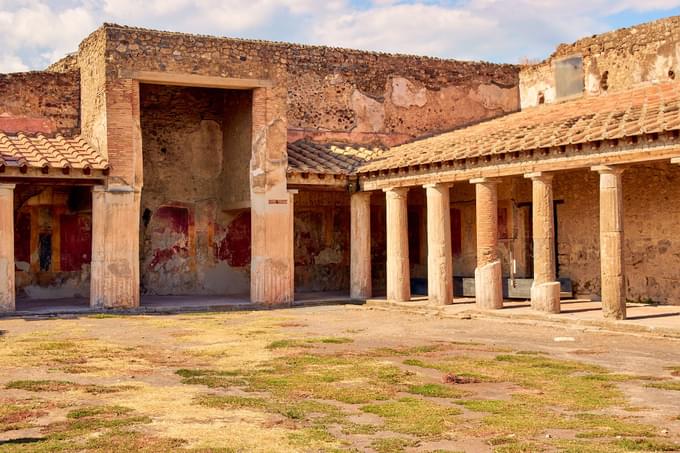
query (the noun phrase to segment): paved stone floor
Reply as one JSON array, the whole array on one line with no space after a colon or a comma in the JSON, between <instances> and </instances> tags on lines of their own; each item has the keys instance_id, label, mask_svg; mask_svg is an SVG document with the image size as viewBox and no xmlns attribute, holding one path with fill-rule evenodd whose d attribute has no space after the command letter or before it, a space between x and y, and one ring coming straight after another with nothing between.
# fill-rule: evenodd
<instances>
[{"instance_id":1,"label":"paved stone floor","mask_svg":"<svg viewBox=\"0 0 680 453\"><path fill-rule=\"evenodd\" d=\"M216 311L254 310L262 307L250 302L248 295L235 295L231 296L144 296L141 300L141 307L135 311L142 313L169 312ZM70 298L68 299L41 299L35 300L19 299L16 304L16 312L10 316L22 316L60 314L79 314L91 312L88 298ZM352 302L347 294L340 292L311 292L296 294L294 305L322 305L342 303L348 303Z\"/></svg>"},{"instance_id":2,"label":"paved stone floor","mask_svg":"<svg viewBox=\"0 0 680 453\"><path fill-rule=\"evenodd\" d=\"M602 317L601 302L581 299L563 300L561 306L562 312L558 314L546 314L532 310L528 301L505 301L503 310L476 310L474 298L457 298L452 305L444 306L432 306L425 297L417 297L413 301L400 303L388 302L383 299L372 299L367 302L369 307L410 311L426 314L457 318L473 316L478 318L491 317L507 318L525 322L540 321L603 328L611 330L646 333L655 333L666 336L680 337L680 306L666 305L650 305L629 303L627 307L628 318L623 321L608 321Z\"/></svg>"}]
</instances>

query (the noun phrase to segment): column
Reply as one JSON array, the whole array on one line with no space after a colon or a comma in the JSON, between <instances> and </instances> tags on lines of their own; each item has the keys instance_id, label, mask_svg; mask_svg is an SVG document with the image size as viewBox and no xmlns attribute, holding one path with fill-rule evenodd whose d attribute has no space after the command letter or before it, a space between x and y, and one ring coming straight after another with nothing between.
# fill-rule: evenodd
<instances>
[{"instance_id":1,"label":"column","mask_svg":"<svg viewBox=\"0 0 680 453\"><path fill-rule=\"evenodd\" d=\"M475 271L475 295L477 307L483 309L499 309L503 307L502 281L502 270L498 252L498 207L497 187L498 181L486 178L480 178L469 181L476 185L476 215L477 249L477 267Z\"/></svg>"},{"instance_id":2,"label":"column","mask_svg":"<svg viewBox=\"0 0 680 453\"><path fill-rule=\"evenodd\" d=\"M140 303L139 276L139 240L140 192L129 186L95 187L92 192L93 200L91 283L91 307L97 309L126 309L138 307Z\"/></svg>"},{"instance_id":3,"label":"column","mask_svg":"<svg viewBox=\"0 0 680 453\"><path fill-rule=\"evenodd\" d=\"M271 87L253 89L252 108L252 149L250 165L251 237L251 301L260 304L280 305L292 304L294 297L294 212L293 208L294 194L288 191L286 180L287 157L286 150L286 103L287 89L285 84L279 83Z\"/></svg>"},{"instance_id":4,"label":"column","mask_svg":"<svg viewBox=\"0 0 680 453\"><path fill-rule=\"evenodd\" d=\"M10 312L15 310L15 266L14 243L14 184L0 184L0 312Z\"/></svg>"},{"instance_id":5,"label":"column","mask_svg":"<svg viewBox=\"0 0 680 453\"><path fill-rule=\"evenodd\" d=\"M350 297L353 299L369 299L372 295L371 266L371 225L370 208L371 192L358 192L351 195L351 235L350 239L351 245L350 278Z\"/></svg>"},{"instance_id":6,"label":"column","mask_svg":"<svg viewBox=\"0 0 680 453\"><path fill-rule=\"evenodd\" d=\"M427 204L428 263L428 296L430 304L443 305L453 303L453 286L452 261L449 184L429 184L424 186L426 190Z\"/></svg>"},{"instance_id":7,"label":"column","mask_svg":"<svg viewBox=\"0 0 680 453\"><path fill-rule=\"evenodd\" d=\"M606 166L599 166L592 169L600 174L600 249L601 271L601 293L603 314L605 318L616 319L626 319L626 299L623 254L623 227L622 168Z\"/></svg>"},{"instance_id":8,"label":"column","mask_svg":"<svg viewBox=\"0 0 680 453\"><path fill-rule=\"evenodd\" d=\"M387 251L387 299L394 301L409 301L411 297L410 288L410 270L408 234L407 193L409 188L384 189L386 197Z\"/></svg>"},{"instance_id":9,"label":"column","mask_svg":"<svg viewBox=\"0 0 680 453\"><path fill-rule=\"evenodd\" d=\"M560 313L560 285L556 277L556 261L554 241L555 235L554 230L553 193L553 175L549 173L539 172L524 175L532 181L533 254L534 264L534 276L531 291L531 306L535 310L551 313Z\"/></svg>"}]
</instances>

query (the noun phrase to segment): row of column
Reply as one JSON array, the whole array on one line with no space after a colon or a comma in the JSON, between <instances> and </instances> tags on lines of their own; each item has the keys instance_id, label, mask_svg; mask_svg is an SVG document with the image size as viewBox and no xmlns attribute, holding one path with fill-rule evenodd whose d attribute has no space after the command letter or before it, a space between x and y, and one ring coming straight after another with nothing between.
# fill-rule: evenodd
<instances>
[{"instance_id":1,"label":"row of column","mask_svg":"<svg viewBox=\"0 0 680 453\"><path fill-rule=\"evenodd\" d=\"M602 166L592 168L600 174L600 224L602 303L604 317L624 320L626 315L623 256L623 242L621 169ZM551 173L537 172L524 175L532 181L534 279L531 291L531 306L536 310L552 313L560 313L560 284L557 280L556 271L553 178ZM479 178L469 181L476 186L476 202L477 266L475 272L475 296L477 307L484 309L500 309L503 305L502 267L498 251L498 179ZM453 302L453 284L449 184L430 184L425 186L427 203L428 270L428 296L430 303L442 305ZM387 300L410 301L410 269L408 240L407 187L384 189L386 200L387 256ZM370 192L360 192L353 195L351 201L351 298L365 299L371 296Z\"/></svg>"}]
</instances>

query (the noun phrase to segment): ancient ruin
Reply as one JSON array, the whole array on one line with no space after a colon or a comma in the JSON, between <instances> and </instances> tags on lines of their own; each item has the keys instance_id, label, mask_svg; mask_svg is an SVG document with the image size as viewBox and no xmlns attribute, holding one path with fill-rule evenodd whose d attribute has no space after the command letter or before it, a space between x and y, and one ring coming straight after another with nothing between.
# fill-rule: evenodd
<instances>
[{"instance_id":1,"label":"ancient ruin","mask_svg":"<svg viewBox=\"0 0 680 453\"><path fill-rule=\"evenodd\" d=\"M43 71L0 75L0 311L15 311L17 301L87 298L93 309L138 308L146 296L228 296L268 305L291 304L298 293L327 292L358 300L381 296L396 302L427 294L431 304L452 304L454 296L474 296L479 309L502 309L504 298L527 298L536 311L559 313L561 296L601 299L605 318L624 319L627 301L680 304L680 242L674 234L680 219L680 84L680 16L562 44L545 62L529 65L505 65L193 35L105 24L80 43L79 50Z\"/></svg>"}]
</instances>

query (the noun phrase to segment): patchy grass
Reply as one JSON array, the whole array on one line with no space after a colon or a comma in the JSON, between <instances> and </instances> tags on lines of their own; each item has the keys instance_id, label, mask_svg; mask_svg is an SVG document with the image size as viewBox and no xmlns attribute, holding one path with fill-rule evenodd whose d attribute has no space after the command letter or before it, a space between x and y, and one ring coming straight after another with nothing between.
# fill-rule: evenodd
<instances>
[{"instance_id":1,"label":"patchy grass","mask_svg":"<svg viewBox=\"0 0 680 453\"><path fill-rule=\"evenodd\" d=\"M408 393L430 397L447 398L460 398L469 395L469 392L462 391L452 387L434 383L430 383L426 384L414 385L408 388Z\"/></svg>"},{"instance_id":2,"label":"patchy grass","mask_svg":"<svg viewBox=\"0 0 680 453\"><path fill-rule=\"evenodd\" d=\"M406 337L373 339L367 334L354 344L351 336L369 329L330 323L322 328L318 320L307 316L273 316L269 313L202 314L165 317L119 317L114 323L98 317L19 324L25 333L14 331L0 340L0 372L13 377L0 392L12 390L12 399L0 400L0 432L9 439L15 429L31 429L30 439L0 445L0 451L73 452L143 451L252 452L289 451L359 452L369 448L378 452L411 451L425 453L447 441L479 441L498 452L556 451L618 453L628 451L677 451L678 413L668 414L662 426L656 426L648 406L633 413L622 389L637 387L637 391L653 393L645 387L669 387L677 381L615 373L598 366L552 358L549 354L533 350L530 342L516 352L481 343L439 341L423 344ZM64 378L64 373L87 374L86 385L76 376ZM662 427L671 430L667 437L658 436ZM309 327L309 335L295 327ZM670 367L670 373L680 372L680 367Z\"/></svg>"},{"instance_id":3,"label":"patchy grass","mask_svg":"<svg viewBox=\"0 0 680 453\"><path fill-rule=\"evenodd\" d=\"M403 452L409 447L414 447L418 445L418 442L410 439L401 438L395 437L390 438L386 438L374 440L371 444L371 446L376 452L381 453L396 453Z\"/></svg>"},{"instance_id":4,"label":"patchy grass","mask_svg":"<svg viewBox=\"0 0 680 453\"><path fill-rule=\"evenodd\" d=\"M676 391L680 391L680 380L676 381L667 381L655 382L646 384L646 387L659 389L662 390Z\"/></svg>"},{"instance_id":5,"label":"patchy grass","mask_svg":"<svg viewBox=\"0 0 680 453\"><path fill-rule=\"evenodd\" d=\"M107 386L86 384L80 384L68 381L50 380L16 380L6 384L5 388L23 390L33 392L58 392L81 391L93 394L98 394L113 393L136 388L133 386Z\"/></svg>"},{"instance_id":6,"label":"patchy grass","mask_svg":"<svg viewBox=\"0 0 680 453\"><path fill-rule=\"evenodd\" d=\"M33 426L33 421L40 417L47 415L48 404L40 401L14 401L10 400L0 402L0 432L29 428Z\"/></svg>"},{"instance_id":7,"label":"patchy grass","mask_svg":"<svg viewBox=\"0 0 680 453\"><path fill-rule=\"evenodd\" d=\"M274 341L268 344L266 348L270 350L290 348L312 348L314 344L343 344L352 343L354 340L350 338L342 337L324 337L322 338L315 338L300 340L302 339L286 339Z\"/></svg>"},{"instance_id":8,"label":"patchy grass","mask_svg":"<svg viewBox=\"0 0 680 453\"><path fill-rule=\"evenodd\" d=\"M458 420L457 416L461 414L461 410L414 398L402 398L398 400L376 404L366 405L361 408L364 412L375 414L384 418L388 429L396 432L423 437L429 437L439 435L453 428Z\"/></svg>"}]
</instances>

